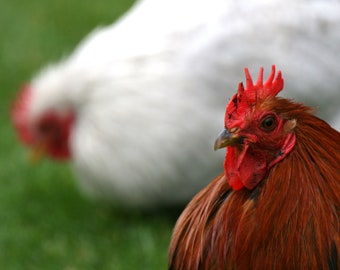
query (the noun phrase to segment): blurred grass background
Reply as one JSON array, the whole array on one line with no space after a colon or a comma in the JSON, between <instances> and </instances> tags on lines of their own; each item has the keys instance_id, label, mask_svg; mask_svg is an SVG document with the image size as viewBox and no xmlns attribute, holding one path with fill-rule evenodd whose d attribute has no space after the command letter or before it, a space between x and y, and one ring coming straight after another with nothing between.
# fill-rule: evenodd
<instances>
[{"instance_id":1,"label":"blurred grass background","mask_svg":"<svg viewBox=\"0 0 340 270\"><path fill-rule=\"evenodd\" d=\"M137 211L124 211L105 204L88 201L80 194L76 186L70 165L66 163L54 163L46 159L36 165L29 164L27 157L27 151L17 140L10 123L9 114L11 104L20 86L31 78L40 68L69 54L86 34L97 26L110 24L133 4L134 0L104 0L100 1L80 0L34 0L30 1L14 0L0 0L0 71L0 96L0 212L0 269L63 269L67 270L84 269L165 269L167 264L167 249L175 217L164 211L160 213L141 213Z\"/></svg>"}]
</instances>

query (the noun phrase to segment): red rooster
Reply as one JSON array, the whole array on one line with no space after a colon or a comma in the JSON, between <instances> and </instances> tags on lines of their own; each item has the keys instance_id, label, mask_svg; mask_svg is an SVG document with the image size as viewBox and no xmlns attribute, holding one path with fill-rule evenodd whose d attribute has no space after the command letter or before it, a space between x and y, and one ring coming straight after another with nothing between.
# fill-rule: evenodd
<instances>
[{"instance_id":1,"label":"red rooster","mask_svg":"<svg viewBox=\"0 0 340 270\"><path fill-rule=\"evenodd\" d=\"M253 84L249 71L245 68L246 88L240 82L237 93L233 96L226 109L225 120L225 129L215 142L215 149L228 147L224 165L225 171L197 195L188 205L178 220L174 230L169 250L169 269L314 269L340 269L340 133L332 128L327 123L313 115L311 108L287 99L275 97L284 88L280 70L275 78L275 65L268 79L264 84L262 67L257 82Z\"/></svg>"}]
</instances>

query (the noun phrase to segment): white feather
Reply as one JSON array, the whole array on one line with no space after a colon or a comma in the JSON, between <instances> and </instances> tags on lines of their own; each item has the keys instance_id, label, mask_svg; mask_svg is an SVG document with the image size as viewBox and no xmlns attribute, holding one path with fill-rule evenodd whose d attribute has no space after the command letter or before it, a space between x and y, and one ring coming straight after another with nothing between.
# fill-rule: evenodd
<instances>
[{"instance_id":1,"label":"white feather","mask_svg":"<svg viewBox=\"0 0 340 270\"><path fill-rule=\"evenodd\" d=\"M236 89L238 82L244 81L243 68L247 65L255 78L259 66L264 66L267 75L272 63L282 70L285 81L285 91L281 94L311 105L317 105L321 115L337 124L336 128L340 128L339 118L340 54L340 1L314 0L276 0L272 1L220 0L145 0L139 2L119 20L112 25L94 30L78 47L69 58L47 68L33 80L34 100L31 112L33 118L51 108L61 112L72 107L76 111L77 117L71 140L74 167L81 186L87 193L93 196L121 202L129 206L146 207L184 203L222 171L223 151L213 152L214 138L223 127L224 110L227 102Z\"/></svg>"}]
</instances>

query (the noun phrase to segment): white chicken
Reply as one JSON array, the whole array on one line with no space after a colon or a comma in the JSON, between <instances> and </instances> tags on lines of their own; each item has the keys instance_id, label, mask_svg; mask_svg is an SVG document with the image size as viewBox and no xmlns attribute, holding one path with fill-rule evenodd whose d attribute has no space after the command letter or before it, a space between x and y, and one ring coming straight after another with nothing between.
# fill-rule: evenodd
<instances>
[{"instance_id":1,"label":"white chicken","mask_svg":"<svg viewBox=\"0 0 340 270\"><path fill-rule=\"evenodd\" d=\"M319 104L320 115L332 121L339 130L340 124L333 116L340 118L339 99L340 71L340 1L314 0L276 0L272 1L218 0L141 0L117 22L104 28L98 28L89 35L68 58L42 70L20 94L13 108L13 121L22 140L27 144L43 150L54 158L71 158L81 188L90 196L120 203L126 206L151 208L166 205L183 205L222 169L223 153L213 152L213 141L223 122L223 111L227 102L225 98L235 91L234 84L242 80L240 72L245 65L256 71L259 66L271 66L274 62L285 74L287 92L293 97L313 105Z\"/></svg>"}]
</instances>

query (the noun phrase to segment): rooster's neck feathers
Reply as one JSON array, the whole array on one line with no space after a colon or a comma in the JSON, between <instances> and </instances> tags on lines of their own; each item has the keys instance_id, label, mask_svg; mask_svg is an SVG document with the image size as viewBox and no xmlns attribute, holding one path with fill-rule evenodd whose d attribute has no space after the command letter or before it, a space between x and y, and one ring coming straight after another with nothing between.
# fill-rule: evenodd
<instances>
[{"instance_id":1,"label":"rooster's neck feathers","mask_svg":"<svg viewBox=\"0 0 340 270\"><path fill-rule=\"evenodd\" d=\"M283 160L271 169L266 179L258 186L252 190L243 189L238 191L233 191L228 184L224 175L220 176L197 195L190 203L179 219L174 230L173 240L170 246L170 269L338 269L340 262L337 258L340 247L340 218L339 214L340 204L340 185L339 180L340 166L339 162L340 144L340 133L333 129L325 122L310 114L307 107L296 104L296 109L294 114L298 121L296 130L297 144L293 151ZM323 145L328 145L327 151ZM329 267L335 264L334 268Z\"/></svg>"},{"instance_id":2,"label":"rooster's neck feathers","mask_svg":"<svg viewBox=\"0 0 340 270\"><path fill-rule=\"evenodd\" d=\"M194 197L182 214L175 227L169 250L170 254L169 269L283 269L340 269L340 231L340 133L333 129L328 124L311 113L311 108L287 99L275 97L284 85L280 72L274 81L275 66L266 83L262 83L263 69L261 69L257 83L253 85L249 72L246 70L247 85L245 90L241 84L238 92L227 106L226 126L233 139L242 131L242 127L233 132L230 125L236 120L241 121L251 106L274 114L287 124L287 128L280 129L283 133L294 136L294 146L289 148L289 152L281 154L285 156L272 166L268 166L262 180L251 189L244 188L235 190L230 180L236 173L229 170L237 156L228 157L228 152L235 147L232 140L228 145L224 174L216 179ZM251 152L253 160L259 162L260 147L257 152ZM236 147L244 148L244 142L236 140ZM273 134L269 132L270 138L260 142L271 142ZM264 144L262 151L268 152L270 148L266 149ZM240 174L240 178L244 182L244 175ZM246 128L249 133L249 124Z\"/></svg>"}]
</instances>

